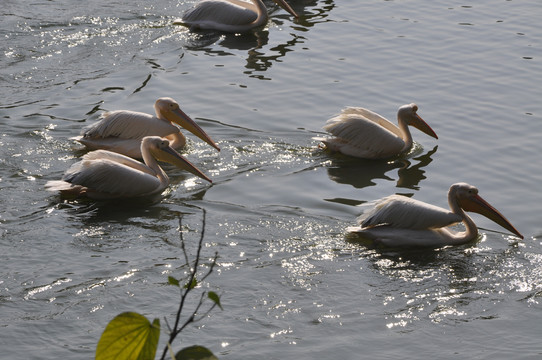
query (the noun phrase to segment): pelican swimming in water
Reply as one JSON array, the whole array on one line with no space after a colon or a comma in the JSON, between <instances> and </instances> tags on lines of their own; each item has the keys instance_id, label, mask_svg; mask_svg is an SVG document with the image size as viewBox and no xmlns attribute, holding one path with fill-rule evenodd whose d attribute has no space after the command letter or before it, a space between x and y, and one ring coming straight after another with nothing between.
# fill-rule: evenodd
<instances>
[{"instance_id":1,"label":"pelican swimming in water","mask_svg":"<svg viewBox=\"0 0 542 360\"><path fill-rule=\"evenodd\" d=\"M174 21L174 23L181 23L195 29L205 29L236 33L246 32L256 27L264 25L268 20L268 11L262 0L252 0L248 1L238 0L202 0L196 4L196 6L186 11L182 18ZM272 0L296 18L299 17L285 0Z\"/></svg>"},{"instance_id":2,"label":"pelican swimming in water","mask_svg":"<svg viewBox=\"0 0 542 360\"><path fill-rule=\"evenodd\" d=\"M106 150L97 150L85 154L81 160L70 167L60 181L49 181L46 185L47 190L54 191L60 191L62 195L85 196L92 199L106 199L142 197L161 193L169 184L168 176L158 164L156 160L170 163L210 182L211 180L187 160L169 146L169 141L157 136L144 137L141 143L141 148L144 164L127 156Z\"/></svg>"},{"instance_id":3,"label":"pelican swimming in water","mask_svg":"<svg viewBox=\"0 0 542 360\"><path fill-rule=\"evenodd\" d=\"M476 212L485 216L522 239L524 238L505 217L478 195L478 188L465 183L456 183L451 186L448 193L448 201L451 211L400 195L391 195L378 201L373 209L360 218L360 226L347 228L348 232L354 232L378 245L395 248L406 247L442 247L448 245L458 245L467 243L477 238L478 232L474 221L467 215L465 211ZM459 222L463 222L466 228L464 232L454 233L446 227Z\"/></svg>"},{"instance_id":4,"label":"pelican swimming in water","mask_svg":"<svg viewBox=\"0 0 542 360\"><path fill-rule=\"evenodd\" d=\"M400 107L397 114L398 126L381 116L369 110L359 107L347 107L338 115L327 121L324 129L336 137L328 138L315 138L323 143L325 148L351 156L368 159L381 159L393 157L410 150L413 144L412 137L408 126L413 126L430 136L438 139L437 135L417 113L419 107L413 103Z\"/></svg>"},{"instance_id":5,"label":"pelican swimming in water","mask_svg":"<svg viewBox=\"0 0 542 360\"><path fill-rule=\"evenodd\" d=\"M174 123L189 131L219 151L221 150L210 137L202 130L200 126L181 110L178 103L171 98L166 97L157 99L154 105L156 116L144 113L125 110L120 110L104 113L99 121L84 130L81 136L72 138L84 145L90 150L104 149L138 159L142 159L141 146L141 140L146 136L159 136L170 140L170 146L175 149L183 148L186 144L186 138Z\"/></svg>"}]
</instances>

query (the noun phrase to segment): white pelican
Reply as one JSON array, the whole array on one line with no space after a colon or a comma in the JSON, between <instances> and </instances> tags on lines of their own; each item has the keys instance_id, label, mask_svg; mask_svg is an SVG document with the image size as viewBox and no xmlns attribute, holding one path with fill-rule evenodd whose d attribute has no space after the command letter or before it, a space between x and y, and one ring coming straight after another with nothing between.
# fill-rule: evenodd
<instances>
[{"instance_id":1,"label":"white pelican","mask_svg":"<svg viewBox=\"0 0 542 360\"><path fill-rule=\"evenodd\" d=\"M348 232L354 232L378 245L395 248L402 247L431 247L435 248L450 245L458 245L470 242L476 238L478 233L475 223L464 211L476 212L485 216L522 239L524 238L507 219L499 212L479 196L477 188L465 183L456 183L451 186L448 193L448 201L451 211L400 195L393 195L382 199L377 202L375 208L360 218L360 226L347 228ZM458 222L464 222L467 231L455 233L445 227Z\"/></svg>"},{"instance_id":2,"label":"white pelican","mask_svg":"<svg viewBox=\"0 0 542 360\"><path fill-rule=\"evenodd\" d=\"M138 159L142 159L141 148L141 140L146 136L159 136L169 139L171 148L178 149L184 147L186 143L186 139L174 122L188 130L219 151L221 150L208 135L187 115L180 109L179 105L175 100L166 97L157 99L154 105L156 116L144 113L125 110L120 110L104 113L99 121L84 130L81 136L72 138L83 144L90 150L103 149L119 153Z\"/></svg>"},{"instance_id":3,"label":"white pelican","mask_svg":"<svg viewBox=\"0 0 542 360\"><path fill-rule=\"evenodd\" d=\"M205 29L236 33L249 31L250 29L264 25L268 19L268 14L267 9L262 0L252 0L248 1L238 0L202 0L194 7L185 12L182 18L174 21L174 23L181 23L195 29ZM296 18L299 17L285 0L272 0Z\"/></svg>"},{"instance_id":4,"label":"white pelican","mask_svg":"<svg viewBox=\"0 0 542 360\"><path fill-rule=\"evenodd\" d=\"M413 126L430 136L438 139L437 135L421 117L417 115L418 106L413 103L400 107L397 114L399 127L395 125L380 115L361 107L347 107L338 115L327 121L323 129L336 136L331 138L315 138L323 143L325 148L351 156L368 159L381 159L396 156L411 149L413 142L408 125Z\"/></svg>"},{"instance_id":5,"label":"white pelican","mask_svg":"<svg viewBox=\"0 0 542 360\"><path fill-rule=\"evenodd\" d=\"M129 198L147 196L161 193L169 184L169 180L166 174L158 164L156 160L170 163L210 182L211 180L187 160L170 147L169 141L157 136L144 137L141 143L141 151L143 156L144 164L127 156L106 150L98 150L90 152L84 155L82 160L72 165L66 172L60 181L49 181L46 185L47 190L60 192L67 195L84 196L93 199Z\"/></svg>"}]
</instances>

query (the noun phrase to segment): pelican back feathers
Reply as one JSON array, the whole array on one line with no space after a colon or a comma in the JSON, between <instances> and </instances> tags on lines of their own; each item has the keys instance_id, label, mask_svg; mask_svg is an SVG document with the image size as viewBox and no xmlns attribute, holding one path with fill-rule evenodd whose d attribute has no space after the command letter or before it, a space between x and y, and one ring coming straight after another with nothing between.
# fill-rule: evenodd
<instances>
[{"instance_id":1,"label":"pelican back feathers","mask_svg":"<svg viewBox=\"0 0 542 360\"><path fill-rule=\"evenodd\" d=\"M83 138L96 138L119 137L129 139L140 139L146 136L154 135L163 137L175 132L179 131L176 126L167 121L162 120L149 114L125 110L119 110L105 113L99 121L84 129Z\"/></svg>"},{"instance_id":2,"label":"pelican back feathers","mask_svg":"<svg viewBox=\"0 0 542 360\"><path fill-rule=\"evenodd\" d=\"M347 108L340 114L328 120L323 128L336 137L323 140L323 142L331 151L339 151L344 154L364 158L386 158L396 155L402 151L406 144L401 137L399 129L389 121L370 111L362 108Z\"/></svg>"},{"instance_id":3,"label":"pelican back feathers","mask_svg":"<svg viewBox=\"0 0 542 360\"><path fill-rule=\"evenodd\" d=\"M213 28L212 24L221 23L219 24L239 26L250 24L257 20L258 14L245 6L242 6L229 2L217 0L203 0L194 7L188 10L182 17L182 22L191 26L193 25L200 28Z\"/></svg>"},{"instance_id":4,"label":"pelican back feathers","mask_svg":"<svg viewBox=\"0 0 542 360\"><path fill-rule=\"evenodd\" d=\"M378 201L374 208L358 220L363 228L367 228L384 225L395 228L401 228L413 230L421 230L442 228L462 221L462 217L446 209L400 195L391 195Z\"/></svg>"}]
</instances>

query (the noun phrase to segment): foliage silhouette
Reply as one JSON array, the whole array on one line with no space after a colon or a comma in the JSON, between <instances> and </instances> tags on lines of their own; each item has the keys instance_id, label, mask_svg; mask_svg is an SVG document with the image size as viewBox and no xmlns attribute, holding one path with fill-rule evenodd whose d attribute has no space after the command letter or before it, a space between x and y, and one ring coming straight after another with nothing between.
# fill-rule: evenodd
<instances>
[{"instance_id":1,"label":"foliage silhouette","mask_svg":"<svg viewBox=\"0 0 542 360\"><path fill-rule=\"evenodd\" d=\"M202 291L193 311L183 320L182 313L185 308L188 297L213 271L218 256L216 252L209 265L208 269L198 276L198 268L200 267L201 253L205 231L206 213L205 209L201 209L202 213L202 228L195 258L191 263L186 250L183 234L182 218L179 219L181 247L185 260L185 264L189 270L188 275L180 280L172 276L168 276L168 284L178 288L180 295L179 304L172 327L164 317L169 335L167 342L159 359L164 360L169 351L171 358L177 360L217 360L216 356L209 350L203 346L195 345L181 349L177 354L173 356L172 344L175 339L188 325L204 318L217 306L222 309L219 295L212 291ZM129 359L146 360L155 358L161 330L159 318L155 318L152 323L143 315L133 312L124 312L115 317L106 327L98 343L96 351L96 360L121 359ZM211 301L210 305L200 313L206 299Z\"/></svg>"}]
</instances>

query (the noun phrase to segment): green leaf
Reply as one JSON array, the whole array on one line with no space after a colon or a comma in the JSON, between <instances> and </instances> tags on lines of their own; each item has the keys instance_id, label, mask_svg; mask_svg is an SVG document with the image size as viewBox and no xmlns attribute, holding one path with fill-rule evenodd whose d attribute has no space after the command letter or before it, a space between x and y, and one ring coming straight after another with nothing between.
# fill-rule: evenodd
<instances>
[{"instance_id":1,"label":"green leaf","mask_svg":"<svg viewBox=\"0 0 542 360\"><path fill-rule=\"evenodd\" d=\"M168 276L168 282L171 286L172 285L179 287L180 285L179 281L173 277L172 276Z\"/></svg>"},{"instance_id":2,"label":"green leaf","mask_svg":"<svg viewBox=\"0 0 542 360\"><path fill-rule=\"evenodd\" d=\"M221 310L223 310L222 305L221 307L220 299L219 295L218 295L214 292L213 291L209 291L208 296L214 303L218 305Z\"/></svg>"},{"instance_id":3,"label":"green leaf","mask_svg":"<svg viewBox=\"0 0 542 360\"><path fill-rule=\"evenodd\" d=\"M98 343L96 351L96 360L121 359L134 359L141 360L154 359L157 349L160 332L160 324L159 319L154 319L152 325L146 317L134 312L126 312L120 314L110 321L103 333Z\"/></svg>"},{"instance_id":4,"label":"green leaf","mask_svg":"<svg viewBox=\"0 0 542 360\"><path fill-rule=\"evenodd\" d=\"M185 284L184 288L188 289L192 289L196 287L198 283L196 278L194 277L191 282L189 282L186 284Z\"/></svg>"},{"instance_id":5,"label":"green leaf","mask_svg":"<svg viewBox=\"0 0 542 360\"><path fill-rule=\"evenodd\" d=\"M181 349L175 356L175 360L218 360L218 358L208 349L202 346L196 345Z\"/></svg>"}]
</instances>

